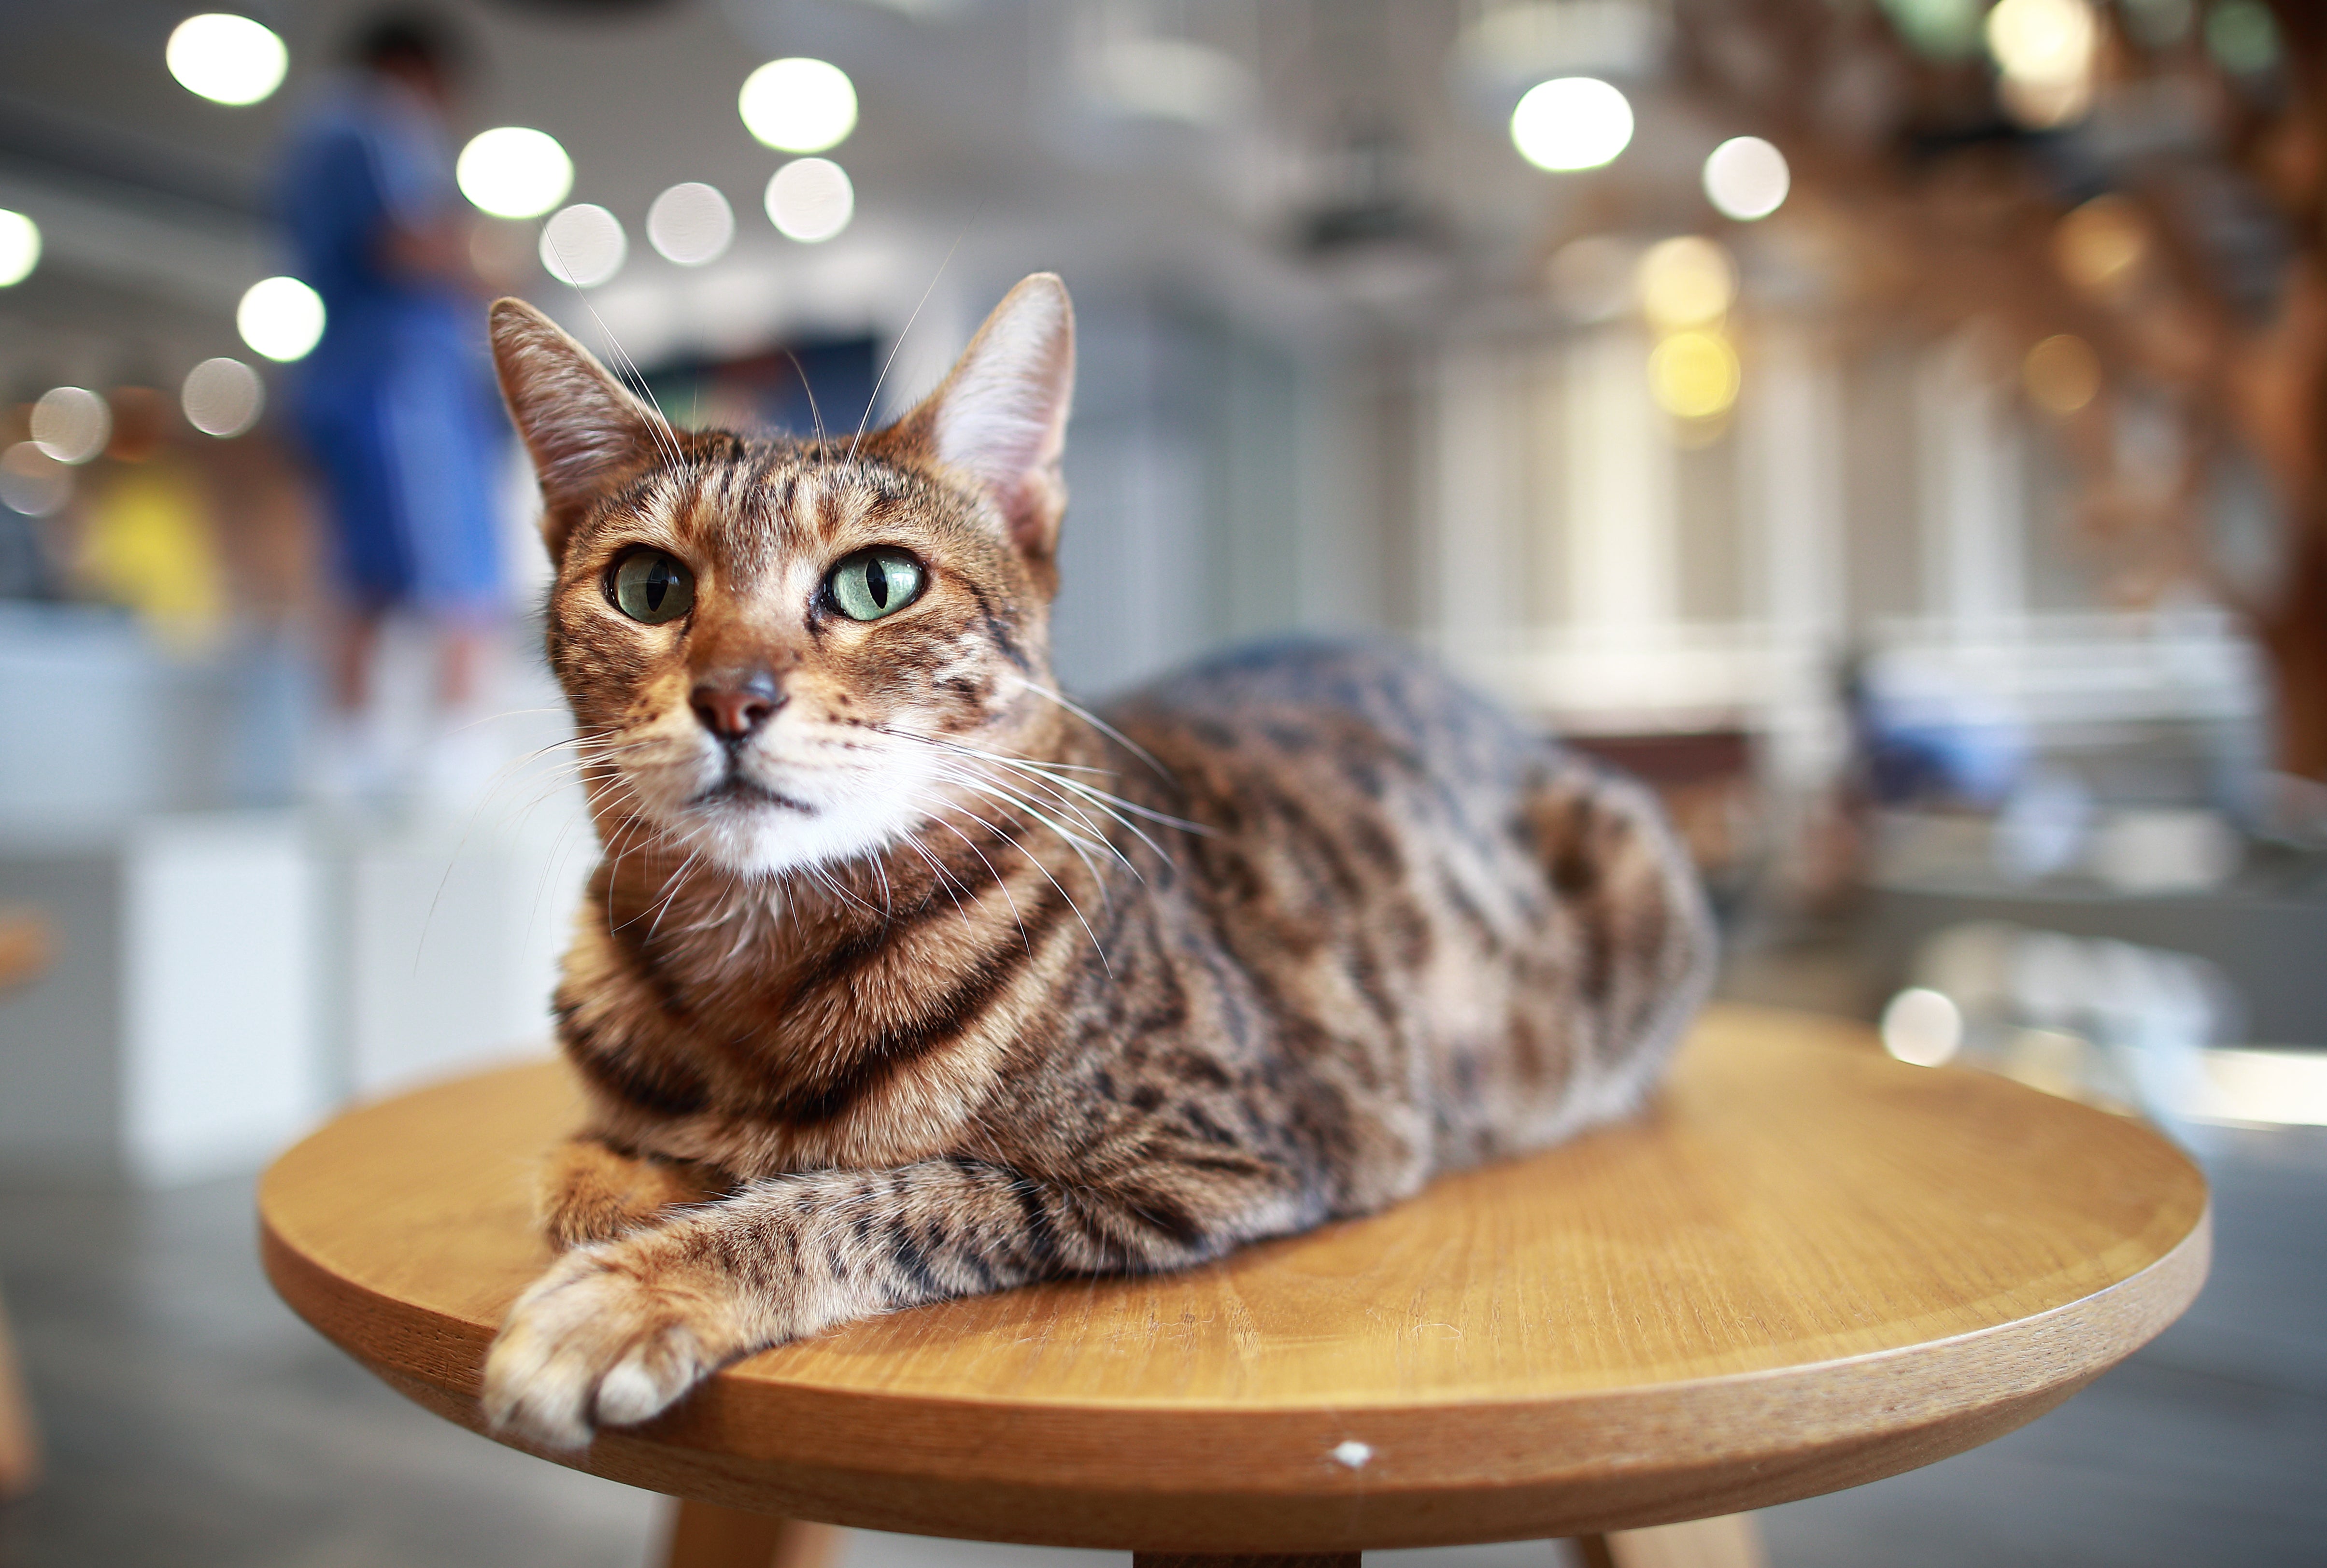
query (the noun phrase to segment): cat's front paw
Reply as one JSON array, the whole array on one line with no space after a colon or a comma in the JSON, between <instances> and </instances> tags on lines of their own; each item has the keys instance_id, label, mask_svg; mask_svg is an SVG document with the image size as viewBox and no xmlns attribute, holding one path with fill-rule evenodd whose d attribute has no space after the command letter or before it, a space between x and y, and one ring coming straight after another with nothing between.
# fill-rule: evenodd
<instances>
[{"instance_id":1,"label":"cat's front paw","mask_svg":"<svg viewBox=\"0 0 2327 1568\"><path fill-rule=\"evenodd\" d=\"M482 1405L491 1427L555 1449L586 1447L598 1425L635 1423L655 1416L743 1349L734 1310L713 1291L637 1246L615 1242L584 1248L565 1255L515 1302L486 1359Z\"/></svg>"}]
</instances>

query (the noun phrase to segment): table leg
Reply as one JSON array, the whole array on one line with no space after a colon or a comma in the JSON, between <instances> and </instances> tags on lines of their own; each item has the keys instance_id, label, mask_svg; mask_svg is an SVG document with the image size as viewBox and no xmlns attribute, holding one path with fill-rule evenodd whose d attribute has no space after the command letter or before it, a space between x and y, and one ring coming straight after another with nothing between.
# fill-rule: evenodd
<instances>
[{"instance_id":1,"label":"table leg","mask_svg":"<svg viewBox=\"0 0 2327 1568\"><path fill-rule=\"evenodd\" d=\"M40 1455L38 1439L8 1326L5 1302L0 1302L0 1501L21 1494L31 1489L40 1470Z\"/></svg>"},{"instance_id":2,"label":"table leg","mask_svg":"<svg viewBox=\"0 0 2327 1568\"><path fill-rule=\"evenodd\" d=\"M1294 1554L1215 1554L1137 1552L1133 1554L1134 1568L1360 1568L1361 1554L1356 1552Z\"/></svg>"},{"instance_id":3,"label":"table leg","mask_svg":"<svg viewBox=\"0 0 2327 1568\"><path fill-rule=\"evenodd\" d=\"M670 1512L663 1568L833 1568L839 1556L844 1533L838 1526L744 1512L691 1499L676 1499Z\"/></svg>"},{"instance_id":4,"label":"table leg","mask_svg":"<svg viewBox=\"0 0 2327 1568\"><path fill-rule=\"evenodd\" d=\"M1575 1538L1585 1568L1769 1568L1753 1515L1747 1513L1654 1527Z\"/></svg>"}]
</instances>

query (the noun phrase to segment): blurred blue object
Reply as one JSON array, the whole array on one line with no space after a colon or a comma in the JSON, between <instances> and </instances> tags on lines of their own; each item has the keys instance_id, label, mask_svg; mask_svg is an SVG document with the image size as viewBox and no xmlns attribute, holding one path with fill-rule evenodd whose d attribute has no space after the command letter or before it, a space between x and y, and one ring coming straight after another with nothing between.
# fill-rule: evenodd
<instances>
[{"instance_id":1,"label":"blurred blue object","mask_svg":"<svg viewBox=\"0 0 2327 1568\"><path fill-rule=\"evenodd\" d=\"M385 72L364 72L337 81L313 107L294 135L283 166L278 198L301 276L322 295L328 315L322 339L296 372L296 421L329 491L342 588L362 610L407 604L438 613L491 615L504 598L491 494L500 425L483 362L480 302L460 285L452 268L419 262L431 242L444 250L462 214L442 119L425 95Z\"/></svg>"}]
</instances>

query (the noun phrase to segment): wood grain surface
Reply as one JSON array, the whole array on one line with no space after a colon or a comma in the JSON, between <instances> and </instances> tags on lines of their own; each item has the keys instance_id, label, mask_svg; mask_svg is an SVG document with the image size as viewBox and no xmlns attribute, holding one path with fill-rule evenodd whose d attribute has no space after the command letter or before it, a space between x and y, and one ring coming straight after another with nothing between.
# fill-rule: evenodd
<instances>
[{"instance_id":1,"label":"wood grain surface","mask_svg":"<svg viewBox=\"0 0 2327 1568\"><path fill-rule=\"evenodd\" d=\"M1722 1007L1701 1021L1668 1086L1644 1116L1539 1155L1445 1179L1390 1213L1271 1244L1181 1275L1067 1282L897 1313L749 1358L656 1422L556 1459L620 1480L734 1507L911 1533L1165 1552L1302 1553L1573 1535L1734 1512L1876 1479L1983 1442L2042 1413L2164 1328L2195 1295L2207 1268L2208 1193L2196 1168L2147 1128L1983 1074L1895 1063L1855 1023L1777 1012ZM479 1367L500 1313L548 1258L527 1213L531 1165L578 1117L564 1068L541 1062L448 1083L350 1113L281 1157L260 1186L264 1256L277 1290L312 1323L414 1399L473 1429Z\"/></svg>"}]
</instances>

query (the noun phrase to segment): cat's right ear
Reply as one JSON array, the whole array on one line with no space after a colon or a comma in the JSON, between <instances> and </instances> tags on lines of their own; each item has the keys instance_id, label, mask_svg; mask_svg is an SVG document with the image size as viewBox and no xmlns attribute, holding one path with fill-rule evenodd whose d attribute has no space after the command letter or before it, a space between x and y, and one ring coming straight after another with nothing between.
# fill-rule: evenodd
<instances>
[{"instance_id":1,"label":"cat's right ear","mask_svg":"<svg viewBox=\"0 0 2327 1568\"><path fill-rule=\"evenodd\" d=\"M533 460L544 498L543 534L553 560L561 558L567 536L592 502L615 482L650 465L672 444L668 428L577 342L537 310L519 300L503 297L491 308L491 339L499 382L508 407Z\"/></svg>"}]
</instances>

